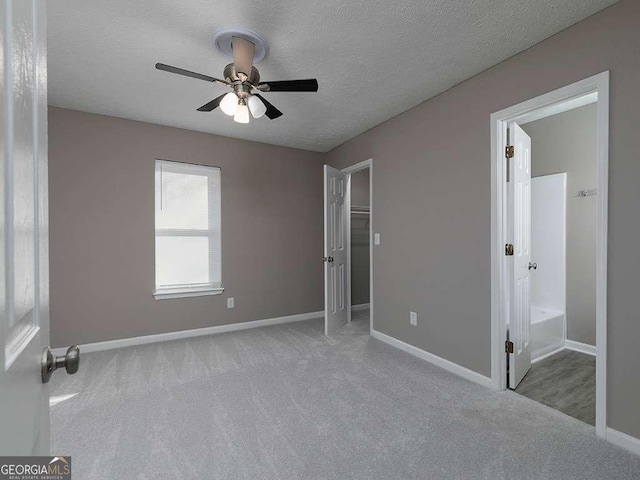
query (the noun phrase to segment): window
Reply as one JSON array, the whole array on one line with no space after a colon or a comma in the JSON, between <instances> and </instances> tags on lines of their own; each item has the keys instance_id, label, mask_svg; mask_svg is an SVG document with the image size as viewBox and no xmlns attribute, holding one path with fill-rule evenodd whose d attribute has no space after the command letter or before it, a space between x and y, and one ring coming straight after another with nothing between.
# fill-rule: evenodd
<instances>
[{"instance_id":1,"label":"window","mask_svg":"<svg viewBox=\"0 0 640 480\"><path fill-rule=\"evenodd\" d=\"M188 164L156 159L155 173L155 299L219 294L223 292L221 273L221 168Z\"/></svg>"}]
</instances>

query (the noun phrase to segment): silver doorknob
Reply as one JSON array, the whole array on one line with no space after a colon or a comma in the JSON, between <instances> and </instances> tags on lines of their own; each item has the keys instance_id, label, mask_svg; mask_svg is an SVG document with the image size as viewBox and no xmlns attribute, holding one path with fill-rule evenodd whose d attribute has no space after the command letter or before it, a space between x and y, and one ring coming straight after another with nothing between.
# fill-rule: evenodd
<instances>
[{"instance_id":1,"label":"silver doorknob","mask_svg":"<svg viewBox=\"0 0 640 480\"><path fill-rule=\"evenodd\" d=\"M69 347L65 355L63 356L54 356L53 351L48 347L45 348L42 355L42 363L41 367L42 381L44 383L48 383L54 371L63 366L68 374L74 374L79 370L80 355L80 351L79 347L74 345Z\"/></svg>"},{"instance_id":2,"label":"silver doorknob","mask_svg":"<svg viewBox=\"0 0 640 480\"><path fill-rule=\"evenodd\" d=\"M537 263L533 263L529 262L528 268L529 270L533 269L536 270L537 268Z\"/></svg>"}]
</instances>

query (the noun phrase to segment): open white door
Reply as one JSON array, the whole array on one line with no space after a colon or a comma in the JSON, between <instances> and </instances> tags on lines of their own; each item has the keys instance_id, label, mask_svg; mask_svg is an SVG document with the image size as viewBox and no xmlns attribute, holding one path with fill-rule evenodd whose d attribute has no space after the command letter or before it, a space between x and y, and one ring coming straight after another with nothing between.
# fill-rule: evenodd
<instances>
[{"instance_id":1,"label":"open white door","mask_svg":"<svg viewBox=\"0 0 640 480\"><path fill-rule=\"evenodd\" d=\"M325 164L324 169L324 227L325 231L324 254L323 260L325 264L325 334L328 335L347 323L349 307L346 276L347 272L347 244L348 240L346 204L347 174Z\"/></svg>"},{"instance_id":2,"label":"open white door","mask_svg":"<svg viewBox=\"0 0 640 480\"><path fill-rule=\"evenodd\" d=\"M41 356L49 341L47 142L47 109L46 16L44 0L4 0L1 7L2 49L4 59L0 63L0 78L2 92L0 102L0 128L4 150L0 170L2 193L0 197L0 266L0 436L0 455L49 455L49 392L41 377Z\"/></svg>"},{"instance_id":3,"label":"open white door","mask_svg":"<svg viewBox=\"0 0 640 480\"><path fill-rule=\"evenodd\" d=\"M509 223L512 231L513 253L512 261L509 265L512 269L510 285L510 311L509 334L513 352L509 352L509 388L515 389L531 367L531 350L530 325L531 317L530 292L531 288L529 271L531 266L531 138L513 121L509 126L510 145L514 146L514 154L511 168L512 172L509 184L509 193L512 200L510 212L511 218Z\"/></svg>"}]
</instances>

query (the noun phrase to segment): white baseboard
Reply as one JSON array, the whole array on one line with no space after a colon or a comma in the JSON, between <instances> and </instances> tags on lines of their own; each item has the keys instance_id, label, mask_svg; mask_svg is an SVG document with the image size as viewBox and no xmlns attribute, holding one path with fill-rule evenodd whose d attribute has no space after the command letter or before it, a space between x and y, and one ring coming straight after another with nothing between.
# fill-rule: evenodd
<instances>
[{"instance_id":1,"label":"white baseboard","mask_svg":"<svg viewBox=\"0 0 640 480\"><path fill-rule=\"evenodd\" d=\"M255 328L319 318L324 315L324 311L319 311L280 317L230 324L180 331L136 337L79 345L81 353L87 353L147 344L209 335ZM64 355L67 348L58 348L53 350L55 355Z\"/></svg>"},{"instance_id":2,"label":"white baseboard","mask_svg":"<svg viewBox=\"0 0 640 480\"><path fill-rule=\"evenodd\" d=\"M640 439L608 427L606 430L606 440L613 444L622 448L628 451L637 455L640 455Z\"/></svg>"},{"instance_id":3,"label":"white baseboard","mask_svg":"<svg viewBox=\"0 0 640 480\"><path fill-rule=\"evenodd\" d=\"M351 308L352 311L358 311L365 310L370 308L370 303L366 303L364 304L352 305Z\"/></svg>"},{"instance_id":4,"label":"white baseboard","mask_svg":"<svg viewBox=\"0 0 640 480\"><path fill-rule=\"evenodd\" d=\"M557 348L556 348L551 351L540 356L534 359L532 359L531 364L534 364L543 360L564 350L567 348L565 345L563 345Z\"/></svg>"},{"instance_id":5,"label":"white baseboard","mask_svg":"<svg viewBox=\"0 0 640 480\"><path fill-rule=\"evenodd\" d=\"M488 388L493 388L492 379L455 363L432 354L376 330L372 330L372 336L381 341L410 354L473 382L477 383Z\"/></svg>"},{"instance_id":6,"label":"white baseboard","mask_svg":"<svg viewBox=\"0 0 640 480\"><path fill-rule=\"evenodd\" d=\"M575 351L583 353L594 356L596 356L596 347L591 345L586 344L579 342L569 340L565 340L565 348Z\"/></svg>"},{"instance_id":7,"label":"white baseboard","mask_svg":"<svg viewBox=\"0 0 640 480\"><path fill-rule=\"evenodd\" d=\"M531 363L534 364L543 360L564 350L570 350L579 352L587 354L592 356L596 356L596 347L591 345L569 340L565 340L564 344L561 346L532 360Z\"/></svg>"}]
</instances>

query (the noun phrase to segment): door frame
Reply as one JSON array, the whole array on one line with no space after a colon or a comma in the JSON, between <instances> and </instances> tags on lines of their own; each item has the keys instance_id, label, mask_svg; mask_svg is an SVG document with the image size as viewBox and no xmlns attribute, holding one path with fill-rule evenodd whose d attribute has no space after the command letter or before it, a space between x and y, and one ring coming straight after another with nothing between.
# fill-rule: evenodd
<instances>
[{"instance_id":1,"label":"door frame","mask_svg":"<svg viewBox=\"0 0 640 480\"><path fill-rule=\"evenodd\" d=\"M497 390L505 390L507 377L505 348L506 334L506 283L505 272L506 258L504 254L507 222L505 149L507 145L507 124L511 121L526 123L580 107L597 100L597 192L596 289L596 434L606 439L607 415L606 403L607 397L607 257L608 209L609 117L609 70L494 113L490 116L491 144L491 309L491 376L493 387Z\"/></svg>"},{"instance_id":2,"label":"door frame","mask_svg":"<svg viewBox=\"0 0 640 480\"><path fill-rule=\"evenodd\" d=\"M348 323L351 322L351 258L351 174L362 170L369 169L369 206L370 210L369 219L369 227L370 231L369 240L370 244L369 261L370 272L369 281L370 298L369 303L370 313L369 332L372 336L373 328L374 309L373 284L373 241L374 237L373 228L373 158L368 159L342 169L342 171L348 175L347 184L346 206L349 212L347 219L347 229L349 233L349 240L347 246L347 275Z\"/></svg>"}]
</instances>

